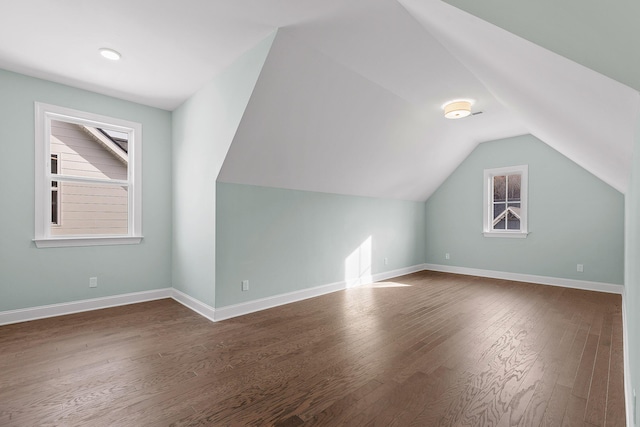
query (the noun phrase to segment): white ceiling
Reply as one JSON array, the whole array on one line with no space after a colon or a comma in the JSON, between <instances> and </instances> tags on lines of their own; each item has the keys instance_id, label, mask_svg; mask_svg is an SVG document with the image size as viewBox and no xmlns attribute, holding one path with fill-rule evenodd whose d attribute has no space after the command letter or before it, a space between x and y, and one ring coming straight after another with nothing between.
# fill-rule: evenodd
<instances>
[{"instance_id":1,"label":"white ceiling","mask_svg":"<svg viewBox=\"0 0 640 427\"><path fill-rule=\"evenodd\" d=\"M226 181L319 191L418 200L426 199L479 142L531 132L622 192L626 190L633 130L639 107L637 92L437 0L112 0L25 0L4 2L0 16L0 68L58 82L165 109L172 110L247 51L280 28L219 177ZM484 114L454 122L442 118L441 105L448 100L461 97L476 99L473 109ZM114 64L98 56L99 47L111 47L123 53L122 60ZM607 104L629 107L626 115L618 116ZM559 100L566 96L577 108L569 112ZM290 106L305 103L305 108L294 110Z\"/></svg>"},{"instance_id":2,"label":"white ceiling","mask_svg":"<svg viewBox=\"0 0 640 427\"><path fill-rule=\"evenodd\" d=\"M78 87L165 109L172 110L240 56L279 27L296 25L341 14L348 10L362 10L368 0L353 0L346 2L339 0L140 0L3 0L0 12L0 67L5 69ZM106 61L97 54L100 47L110 47L123 54L122 60L116 63Z\"/></svg>"},{"instance_id":3,"label":"white ceiling","mask_svg":"<svg viewBox=\"0 0 640 427\"><path fill-rule=\"evenodd\" d=\"M459 63L439 45L435 44L426 51L414 50L417 57L422 54L434 63L435 73L430 70L427 74L450 73L459 76L464 93L478 100L477 107L482 106L483 114L456 121L445 119L440 106L459 88L420 83L416 87L411 102L382 86L398 85L397 74L403 73L403 66L392 67L385 73L378 73L379 85L353 70L362 67L362 57L349 61L350 68L310 46L298 32L285 29L278 32L220 173L219 181L315 191L410 200L425 200L480 142L525 133L526 129ZM413 23L405 12L404 18Z\"/></svg>"}]
</instances>

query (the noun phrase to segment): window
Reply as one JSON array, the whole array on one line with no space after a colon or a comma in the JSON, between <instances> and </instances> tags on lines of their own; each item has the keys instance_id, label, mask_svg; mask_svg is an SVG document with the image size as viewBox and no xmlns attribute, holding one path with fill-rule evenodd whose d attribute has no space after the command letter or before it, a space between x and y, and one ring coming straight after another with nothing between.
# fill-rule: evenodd
<instances>
[{"instance_id":1,"label":"window","mask_svg":"<svg viewBox=\"0 0 640 427\"><path fill-rule=\"evenodd\" d=\"M35 244L40 247L78 246L139 243L142 239L141 228L141 124L50 105L36 103L36 120L35 161L36 181Z\"/></svg>"},{"instance_id":2,"label":"window","mask_svg":"<svg viewBox=\"0 0 640 427\"><path fill-rule=\"evenodd\" d=\"M527 199L528 165L518 166L494 169L488 169L484 171L484 237L513 237L524 238L528 235L527 220Z\"/></svg>"}]
</instances>

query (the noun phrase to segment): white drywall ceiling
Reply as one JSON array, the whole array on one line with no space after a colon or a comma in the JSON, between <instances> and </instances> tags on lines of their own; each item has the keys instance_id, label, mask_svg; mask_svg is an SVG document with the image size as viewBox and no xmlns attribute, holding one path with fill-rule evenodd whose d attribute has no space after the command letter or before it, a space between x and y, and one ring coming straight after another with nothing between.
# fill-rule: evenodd
<instances>
[{"instance_id":1,"label":"white drywall ceiling","mask_svg":"<svg viewBox=\"0 0 640 427\"><path fill-rule=\"evenodd\" d=\"M3 3L0 15L0 68L38 77L161 108L172 110L279 27L279 35L239 128L220 178L228 181L329 192L422 200L429 196L479 142L531 132L619 190L626 191L632 138L638 115L638 93L438 0L189 0L110 0L23 0ZM462 97L475 98L474 111L484 111L482 115L454 122L443 119L440 107L447 100ZM112 47L124 54L120 63L109 62L97 55L100 47ZM273 164L261 164L255 156L259 153Z\"/></svg>"},{"instance_id":2,"label":"white drywall ceiling","mask_svg":"<svg viewBox=\"0 0 640 427\"><path fill-rule=\"evenodd\" d=\"M495 99L485 88L442 48L420 51L436 64L447 64L446 70L463 78L466 93L480 100L485 110L483 114L456 121L445 119L440 107L450 89L428 86L422 105L418 106L357 73L304 43L295 31L279 30L219 176L220 181L285 188L410 200L426 200L479 142L525 133L525 129Z\"/></svg>"}]
</instances>

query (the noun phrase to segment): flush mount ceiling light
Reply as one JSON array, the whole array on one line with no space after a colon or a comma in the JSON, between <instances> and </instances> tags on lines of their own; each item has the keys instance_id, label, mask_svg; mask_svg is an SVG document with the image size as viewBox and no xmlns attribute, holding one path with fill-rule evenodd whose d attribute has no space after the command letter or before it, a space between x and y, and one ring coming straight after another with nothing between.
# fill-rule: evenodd
<instances>
[{"instance_id":1,"label":"flush mount ceiling light","mask_svg":"<svg viewBox=\"0 0 640 427\"><path fill-rule=\"evenodd\" d=\"M466 117L471 114L471 101L465 100L457 100L448 103L443 106L446 118L451 119L457 119Z\"/></svg>"},{"instance_id":2,"label":"flush mount ceiling light","mask_svg":"<svg viewBox=\"0 0 640 427\"><path fill-rule=\"evenodd\" d=\"M118 52L112 49L108 48L100 48L99 51L101 55L105 58L110 60L115 61L119 60L121 58L121 54Z\"/></svg>"}]
</instances>

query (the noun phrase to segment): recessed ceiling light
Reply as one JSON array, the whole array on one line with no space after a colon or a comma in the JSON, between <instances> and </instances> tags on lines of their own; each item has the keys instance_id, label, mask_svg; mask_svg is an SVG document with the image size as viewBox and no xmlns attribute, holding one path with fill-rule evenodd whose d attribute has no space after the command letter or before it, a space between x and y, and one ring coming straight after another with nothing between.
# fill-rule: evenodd
<instances>
[{"instance_id":1,"label":"recessed ceiling light","mask_svg":"<svg viewBox=\"0 0 640 427\"><path fill-rule=\"evenodd\" d=\"M102 56L107 59L115 61L119 60L121 58L121 54L118 52L112 49L108 48L100 48L99 51Z\"/></svg>"}]
</instances>

